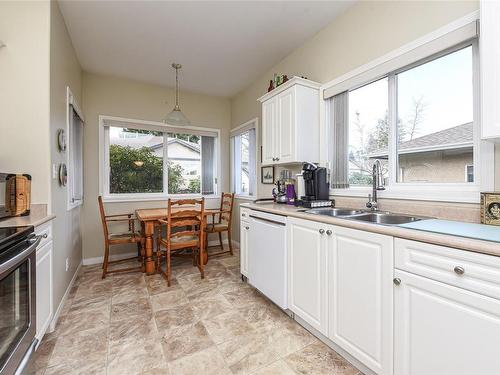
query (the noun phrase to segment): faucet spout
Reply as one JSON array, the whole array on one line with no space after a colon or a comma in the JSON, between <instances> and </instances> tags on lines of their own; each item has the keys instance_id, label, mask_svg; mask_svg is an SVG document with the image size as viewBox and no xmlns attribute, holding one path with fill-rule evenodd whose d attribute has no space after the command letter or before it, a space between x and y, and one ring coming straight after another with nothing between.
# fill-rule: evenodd
<instances>
[{"instance_id":1,"label":"faucet spout","mask_svg":"<svg viewBox=\"0 0 500 375\"><path fill-rule=\"evenodd\" d=\"M368 202L366 203L366 207L371 209L372 211L376 211L378 208L378 202L377 191L385 189L381 163L380 160L376 159L373 165L372 174L372 194L369 194L368 198Z\"/></svg>"}]
</instances>

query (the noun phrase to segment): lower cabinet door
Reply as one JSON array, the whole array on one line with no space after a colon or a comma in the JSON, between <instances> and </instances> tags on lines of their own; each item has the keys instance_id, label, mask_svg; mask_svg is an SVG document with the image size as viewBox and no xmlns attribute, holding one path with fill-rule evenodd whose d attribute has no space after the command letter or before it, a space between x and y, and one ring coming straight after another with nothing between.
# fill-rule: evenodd
<instances>
[{"instance_id":1,"label":"lower cabinet door","mask_svg":"<svg viewBox=\"0 0 500 375\"><path fill-rule=\"evenodd\" d=\"M329 338L377 374L392 374L393 364L393 289L392 285L393 265L393 238L388 236L340 227L334 227L333 242L330 248L328 273L329 283Z\"/></svg>"},{"instance_id":2,"label":"lower cabinet door","mask_svg":"<svg viewBox=\"0 0 500 375\"><path fill-rule=\"evenodd\" d=\"M36 255L36 332L36 336L40 341L47 330L47 329L51 321L53 312L52 309L52 241L50 241L37 250Z\"/></svg>"},{"instance_id":3,"label":"lower cabinet door","mask_svg":"<svg viewBox=\"0 0 500 375\"><path fill-rule=\"evenodd\" d=\"M327 282L326 278L327 258L326 248L328 241L326 232L331 226L311 221L291 218L288 221L288 233L289 255L288 259L289 289L289 308L299 317L323 334L327 336L327 296Z\"/></svg>"},{"instance_id":4,"label":"lower cabinet door","mask_svg":"<svg viewBox=\"0 0 500 375\"><path fill-rule=\"evenodd\" d=\"M248 272L248 240L249 222L242 220L240 223L240 271L243 276L249 277Z\"/></svg>"},{"instance_id":5,"label":"lower cabinet door","mask_svg":"<svg viewBox=\"0 0 500 375\"><path fill-rule=\"evenodd\" d=\"M500 301L486 296L402 271L396 270L395 277L400 284L394 287L395 309L395 374L400 375L408 374L417 375L491 375L500 373Z\"/></svg>"}]
</instances>

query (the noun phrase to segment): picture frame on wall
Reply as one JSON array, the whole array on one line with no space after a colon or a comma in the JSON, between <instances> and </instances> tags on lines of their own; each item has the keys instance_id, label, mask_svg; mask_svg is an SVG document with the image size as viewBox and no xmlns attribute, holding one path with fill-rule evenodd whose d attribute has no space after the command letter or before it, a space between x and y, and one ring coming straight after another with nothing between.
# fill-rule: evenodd
<instances>
[{"instance_id":1,"label":"picture frame on wall","mask_svg":"<svg viewBox=\"0 0 500 375\"><path fill-rule=\"evenodd\" d=\"M265 166L261 167L261 183L264 184L274 184L274 166Z\"/></svg>"}]
</instances>

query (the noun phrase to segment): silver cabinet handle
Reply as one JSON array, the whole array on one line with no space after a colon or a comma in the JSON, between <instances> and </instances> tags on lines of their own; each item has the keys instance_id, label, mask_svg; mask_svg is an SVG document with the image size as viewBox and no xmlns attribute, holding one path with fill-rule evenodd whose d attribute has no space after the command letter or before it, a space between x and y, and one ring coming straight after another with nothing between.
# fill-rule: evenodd
<instances>
[{"instance_id":1,"label":"silver cabinet handle","mask_svg":"<svg viewBox=\"0 0 500 375\"><path fill-rule=\"evenodd\" d=\"M397 278L394 278L393 281L394 284L398 286L401 284L401 279Z\"/></svg>"},{"instance_id":2,"label":"silver cabinet handle","mask_svg":"<svg viewBox=\"0 0 500 375\"><path fill-rule=\"evenodd\" d=\"M44 239L48 238L48 234L46 233L45 232L42 236Z\"/></svg>"},{"instance_id":3,"label":"silver cabinet handle","mask_svg":"<svg viewBox=\"0 0 500 375\"><path fill-rule=\"evenodd\" d=\"M325 232L325 230L323 229L319 229L319 233L322 234L326 233Z\"/></svg>"},{"instance_id":4,"label":"silver cabinet handle","mask_svg":"<svg viewBox=\"0 0 500 375\"><path fill-rule=\"evenodd\" d=\"M465 272L464 268L460 266L456 266L454 269L454 272L459 275L463 275Z\"/></svg>"},{"instance_id":5,"label":"silver cabinet handle","mask_svg":"<svg viewBox=\"0 0 500 375\"><path fill-rule=\"evenodd\" d=\"M332 235L332 231L331 230L327 230L326 233L328 235Z\"/></svg>"}]
</instances>

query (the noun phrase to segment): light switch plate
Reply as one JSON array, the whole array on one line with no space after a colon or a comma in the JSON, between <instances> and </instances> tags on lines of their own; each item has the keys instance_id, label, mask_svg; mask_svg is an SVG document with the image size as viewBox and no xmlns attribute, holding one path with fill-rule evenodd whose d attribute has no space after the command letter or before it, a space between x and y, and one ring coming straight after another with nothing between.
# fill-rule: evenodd
<instances>
[{"instance_id":1,"label":"light switch plate","mask_svg":"<svg viewBox=\"0 0 500 375\"><path fill-rule=\"evenodd\" d=\"M57 179L58 177L57 166L56 164L52 164L52 179Z\"/></svg>"}]
</instances>

